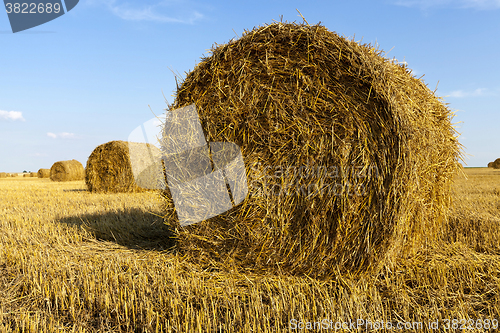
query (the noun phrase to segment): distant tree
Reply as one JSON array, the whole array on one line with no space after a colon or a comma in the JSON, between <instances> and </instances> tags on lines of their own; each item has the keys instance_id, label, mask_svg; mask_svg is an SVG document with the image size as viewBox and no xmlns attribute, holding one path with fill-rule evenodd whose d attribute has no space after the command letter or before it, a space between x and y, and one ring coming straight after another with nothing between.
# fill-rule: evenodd
<instances>
[{"instance_id":1,"label":"distant tree","mask_svg":"<svg viewBox=\"0 0 500 333\"><path fill-rule=\"evenodd\" d=\"M24 169L23 173L27 173L26 169L25 171Z\"/></svg>"}]
</instances>

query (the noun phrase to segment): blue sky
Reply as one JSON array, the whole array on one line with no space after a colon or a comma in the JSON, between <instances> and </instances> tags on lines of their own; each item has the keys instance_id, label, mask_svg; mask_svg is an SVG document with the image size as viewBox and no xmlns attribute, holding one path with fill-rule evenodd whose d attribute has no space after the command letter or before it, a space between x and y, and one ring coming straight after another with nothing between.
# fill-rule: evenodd
<instances>
[{"instance_id":1,"label":"blue sky","mask_svg":"<svg viewBox=\"0 0 500 333\"><path fill-rule=\"evenodd\" d=\"M500 63L500 0L382 0L360 1L284 1L274 0L245 2L229 1L163 1L81 0L73 10L55 20L13 35L6 12L0 15L0 171L11 172L36 171L40 168L49 168L58 160L76 159L85 164L95 146L113 140L126 140L135 128L153 117L152 111L160 115L166 106L165 101L172 102L175 85L174 72L182 75L191 70L215 43L222 44L257 26L281 20L302 22L296 10L300 11L311 25L320 22L330 30L362 42L375 44L400 61L406 61L417 77L424 75L423 79L433 91L437 87L437 95L443 96L451 109L457 111L453 122L459 122L460 141L466 148L467 166L484 166L500 156Z\"/></svg>"}]
</instances>

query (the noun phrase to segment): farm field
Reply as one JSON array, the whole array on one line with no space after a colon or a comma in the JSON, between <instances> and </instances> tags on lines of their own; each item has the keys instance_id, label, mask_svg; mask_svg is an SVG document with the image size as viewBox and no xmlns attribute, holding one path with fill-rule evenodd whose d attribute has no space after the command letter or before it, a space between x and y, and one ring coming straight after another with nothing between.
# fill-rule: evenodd
<instances>
[{"instance_id":1,"label":"farm field","mask_svg":"<svg viewBox=\"0 0 500 333\"><path fill-rule=\"evenodd\" d=\"M317 280L302 276L285 276L258 274L227 263L214 262L210 267L200 267L187 257L176 254L173 233L162 223L162 204L156 192L125 194L94 194L87 191L84 181L56 183L48 179L28 178L0 178L0 332L255 332L324 331L386 331L389 322L393 327L400 326L396 331L437 332L463 328L468 332L494 331L500 324L500 171L486 168L465 168L466 178L458 175L453 186L453 202L444 237L445 241L431 246L417 256L395 263L369 279L355 279L348 276L339 276L330 280Z\"/></svg>"}]
</instances>

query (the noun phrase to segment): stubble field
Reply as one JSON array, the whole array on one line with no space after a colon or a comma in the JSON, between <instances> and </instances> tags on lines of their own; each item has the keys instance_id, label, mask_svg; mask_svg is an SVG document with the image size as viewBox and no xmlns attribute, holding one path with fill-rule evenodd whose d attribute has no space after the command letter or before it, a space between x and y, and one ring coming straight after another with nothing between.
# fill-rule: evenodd
<instances>
[{"instance_id":1,"label":"stubble field","mask_svg":"<svg viewBox=\"0 0 500 333\"><path fill-rule=\"evenodd\" d=\"M0 178L0 332L190 332L401 331L430 332L460 330L471 332L493 331L500 326L500 170L471 168L465 170L467 178L457 177L453 189L453 203L446 229L445 242L435 244L417 256L403 260L381 271L379 275L360 280L341 275L326 281L300 276L284 276L257 274L226 263L215 262L209 267L199 267L189 258L176 253L173 233L163 224L161 203L156 192L125 194L93 194L88 192L83 181L55 183L47 179L27 178Z\"/></svg>"}]
</instances>

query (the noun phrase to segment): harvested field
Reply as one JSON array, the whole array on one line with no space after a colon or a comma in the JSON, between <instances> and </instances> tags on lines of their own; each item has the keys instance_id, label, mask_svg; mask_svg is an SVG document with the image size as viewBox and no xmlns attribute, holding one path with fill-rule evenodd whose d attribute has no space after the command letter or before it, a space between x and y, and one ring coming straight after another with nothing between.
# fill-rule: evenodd
<instances>
[{"instance_id":1,"label":"harvested field","mask_svg":"<svg viewBox=\"0 0 500 333\"><path fill-rule=\"evenodd\" d=\"M450 318L473 318L476 325L489 325L490 329L469 329L470 332L494 332L500 318L500 242L498 230L500 226L500 210L498 204L500 189L500 171L486 168L466 169L467 178L457 177L452 187L453 203L443 233L443 241L410 258L402 259L383 267L379 274L361 279L340 275L324 280L286 274L256 274L233 262L212 262L210 266L197 265L182 253L168 250L176 241L171 232L161 221L162 204L156 192L107 194L89 193L84 182L47 182L40 180L13 179L0 182L0 332L7 332L57 332L252 332L277 333L294 331L294 325L326 319L334 324L356 320L410 325L401 332L452 332ZM432 329L428 326L437 321L441 329ZM364 324L356 331L371 331Z\"/></svg>"}]
</instances>

